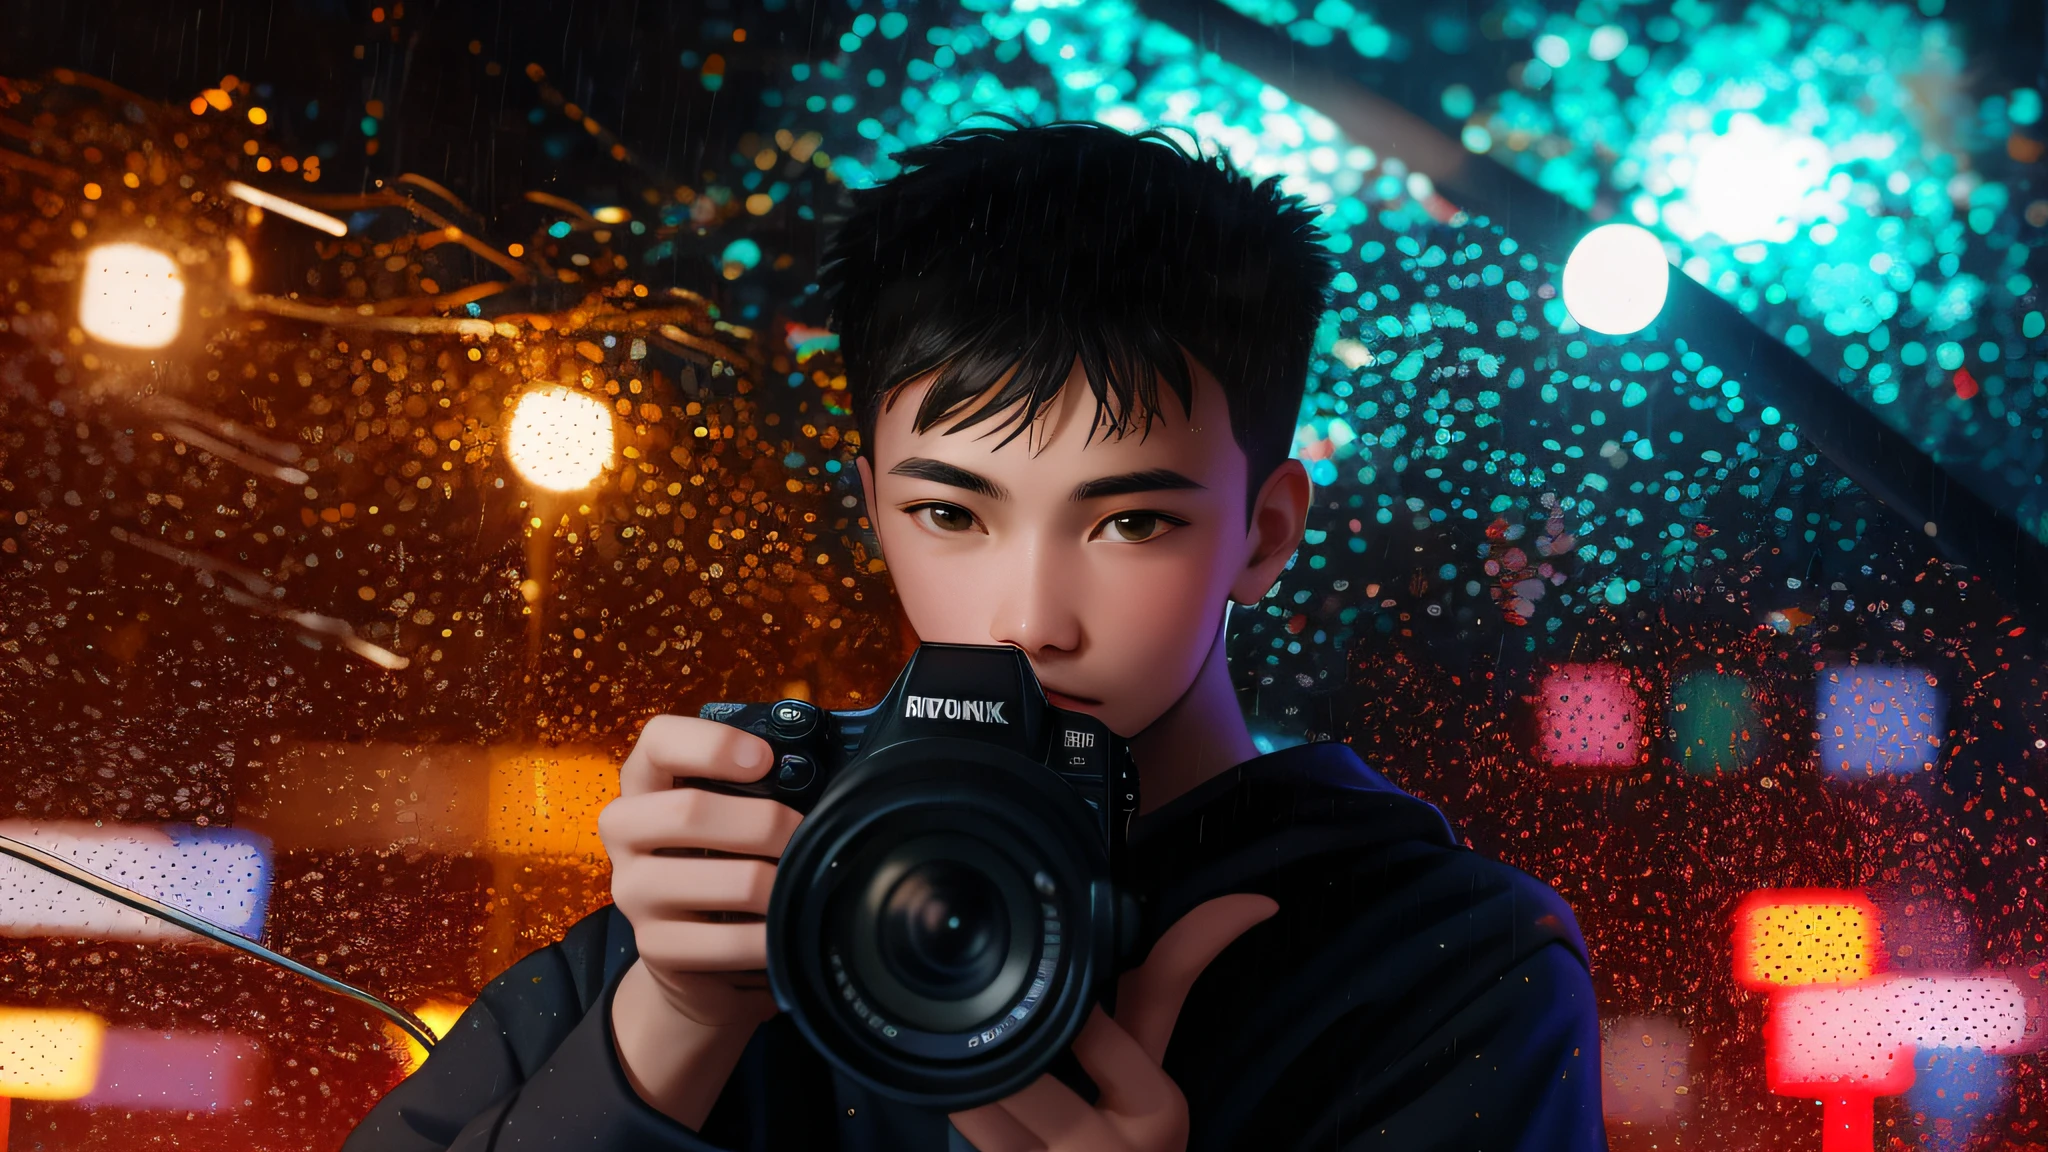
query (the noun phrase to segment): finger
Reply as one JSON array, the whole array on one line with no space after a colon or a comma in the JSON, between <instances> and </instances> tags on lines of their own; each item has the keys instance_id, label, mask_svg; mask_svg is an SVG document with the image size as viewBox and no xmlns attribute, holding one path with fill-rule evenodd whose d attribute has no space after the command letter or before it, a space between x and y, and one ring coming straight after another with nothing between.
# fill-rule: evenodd
<instances>
[{"instance_id":1,"label":"finger","mask_svg":"<svg viewBox=\"0 0 2048 1152\"><path fill-rule=\"evenodd\" d=\"M1133 1037L1097 1007L1072 1045L1074 1055L1101 1091L1096 1107L1127 1142L1141 1148L1183 1148L1187 1129L1187 1107L1183 1094L1154 1058L1148 1055Z\"/></svg>"},{"instance_id":2,"label":"finger","mask_svg":"<svg viewBox=\"0 0 2048 1152\"><path fill-rule=\"evenodd\" d=\"M674 972L740 972L766 969L765 925L760 923L718 923L655 919L644 926L634 923L635 942L640 954L651 967Z\"/></svg>"},{"instance_id":3,"label":"finger","mask_svg":"<svg viewBox=\"0 0 2048 1152\"><path fill-rule=\"evenodd\" d=\"M689 788L622 796L609 802L599 814L599 834L609 856L616 860L628 854L647 854L663 848L705 849L778 859L802 818L788 806L764 798L732 796Z\"/></svg>"},{"instance_id":4,"label":"finger","mask_svg":"<svg viewBox=\"0 0 2048 1152\"><path fill-rule=\"evenodd\" d=\"M1117 1135L1106 1119L1070 1088L1050 1075L1042 1075L1025 1088L994 1104L1024 1127L1047 1148L1111 1148Z\"/></svg>"},{"instance_id":5,"label":"finger","mask_svg":"<svg viewBox=\"0 0 2048 1152\"><path fill-rule=\"evenodd\" d=\"M694 912L739 912L766 915L776 871L775 865L756 860L655 857L632 858L630 866L615 869L612 889L614 901L636 924L642 919L689 919Z\"/></svg>"},{"instance_id":6,"label":"finger","mask_svg":"<svg viewBox=\"0 0 2048 1152\"><path fill-rule=\"evenodd\" d=\"M621 769L621 794L628 796L671 789L677 776L741 782L759 781L772 762L772 748L761 738L726 724L696 718L659 714L648 721Z\"/></svg>"},{"instance_id":7,"label":"finger","mask_svg":"<svg viewBox=\"0 0 2048 1152\"><path fill-rule=\"evenodd\" d=\"M1240 893L1210 899L1192 910L1161 935L1144 964L1123 975L1118 983L1117 1022L1141 1047L1156 1065L1162 1060L1188 990L1217 955L1247 930L1278 912L1278 904L1268 896Z\"/></svg>"},{"instance_id":8,"label":"finger","mask_svg":"<svg viewBox=\"0 0 2048 1152\"><path fill-rule=\"evenodd\" d=\"M998 1104L989 1104L974 1109L951 1114L949 1118L956 1129L980 1152L1046 1152L1046 1146Z\"/></svg>"}]
</instances>

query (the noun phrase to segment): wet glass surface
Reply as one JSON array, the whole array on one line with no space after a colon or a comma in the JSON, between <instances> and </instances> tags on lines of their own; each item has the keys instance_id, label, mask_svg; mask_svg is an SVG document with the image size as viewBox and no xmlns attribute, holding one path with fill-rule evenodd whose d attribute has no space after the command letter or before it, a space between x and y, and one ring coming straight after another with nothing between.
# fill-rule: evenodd
<instances>
[{"instance_id":1,"label":"wet glass surface","mask_svg":"<svg viewBox=\"0 0 2048 1152\"><path fill-rule=\"evenodd\" d=\"M9 5L0 91L0 778L0 830L373 992L441 1029L495 973L609 898L595 818L644 719L719 699L872 703L909 649L852 480L858 441L833 338L808 287L843 190L893 175L889 153L984 110L1180 126L1319 204L1343 265L1296 438L1319 492L1300 557L1261 604L1233 615L1231 659L1260 746L1340 737L1400 785L1440 805L1466 840L1557 887L1585 928L1603 1020L1606 1111L1614 1147L1818 1148L1822 1110L1801 1078L1865 1068L1841 1021L1891 1038L1874 1113L1878 1147L1985 1148L2042 1144L2048 740L2036 556L1943 536L1944 498L1919 491L1910 518L1868 486L1914 452L2023 537L2045 538L2037 251L2044 235L2039 12L1919 3L1351 5L865 4L470 10L321 4L194 10ZM0 859L0 1075L12 1148L329 1148L420 1055L362 1006ZM1745 328L1685 301L1626 336L1591 331L1547 218L1647 225L1681 275L1734 307ZM1350 135L1332 76L1416 117L1409 153ZM1459 204L1444 146L1527 179L1498 204ZM1249 28L1299 52L1299 84L1259 73ZM1862 416L1900 438L1886 450L1814 442ZM1749 375L1745 341L1781 341L1804 371ZM1764 175L1734 181L1731 148Z\"/></svg>"}]
</instances>

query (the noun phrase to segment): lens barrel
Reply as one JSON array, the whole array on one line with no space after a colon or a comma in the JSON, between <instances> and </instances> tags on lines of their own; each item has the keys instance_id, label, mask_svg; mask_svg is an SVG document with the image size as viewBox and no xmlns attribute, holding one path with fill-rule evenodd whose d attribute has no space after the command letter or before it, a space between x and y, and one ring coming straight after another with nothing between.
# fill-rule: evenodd
<instances>
[{"instance_id":1,"label":"lens barrel","mask_svg":"<svg viewBox=\"0 0 2048 1152\"><path fill-rule=\"evenodd\" d=\"M901 741L861 758L832 783L793 837L778 867L767 927L770 988L807 1038L840 1068L876 1091L917 1105L954 1111L1003 1098L1034 1080L1078 1032L1114 963L1114 888L1098 819L1072 787L1041 763L982 741L931 737Z\"/></svg>"}]
</instances>

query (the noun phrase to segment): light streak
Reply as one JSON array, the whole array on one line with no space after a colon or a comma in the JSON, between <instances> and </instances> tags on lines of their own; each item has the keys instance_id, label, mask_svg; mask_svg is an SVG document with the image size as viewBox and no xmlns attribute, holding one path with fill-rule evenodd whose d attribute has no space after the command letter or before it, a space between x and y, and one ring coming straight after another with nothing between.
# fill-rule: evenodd
<instances>
[{"instance_id":1,"label":"light streak","mask_svg":"<svg viewBox=\"0 0 2048 1152\"><path fill-rule=\"evenodd\" d=\"M163 1111L220 1113L235 1111L252 1104L263 1065L262 1049L254 1038L223 1032L192 1032L115 1028L106 1030L94 1085L78 1102L84 1106Z\"/></svg>"},{"instance_id":2,"label":"light streak","mask_svg":"<svg viewBox=\"0 0 2048 1152\"><path fill-rule=\"evenodd\" d=\"M228 181L223 188L228 194L253 205L337 237L348 235L348 226L343 221L314 209L238 181Z\"/></svg>"}]
</instances>

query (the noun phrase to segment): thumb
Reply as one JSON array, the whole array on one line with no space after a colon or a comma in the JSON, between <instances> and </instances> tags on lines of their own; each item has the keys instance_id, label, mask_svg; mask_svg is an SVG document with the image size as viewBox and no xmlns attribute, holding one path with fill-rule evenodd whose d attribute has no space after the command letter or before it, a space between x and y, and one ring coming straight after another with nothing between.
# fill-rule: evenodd
<instances>
[{"instance_id":1,"label":"thumb","mask_svg":"<svg viewBox=\"0 0 2048 1152\"><path fill-rule=\"evenodd\" d=\"M1198 905L1160 936L1144 964L1124 974L1119 981L1116 1023L1134 1038L1155 1064L1162 1060L1187 993L1205 968L1230 944L1250 928L1277 913L1279 905L1271 897L1240 892L1215 898Z\"/></svg>"}]
</instances>

